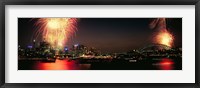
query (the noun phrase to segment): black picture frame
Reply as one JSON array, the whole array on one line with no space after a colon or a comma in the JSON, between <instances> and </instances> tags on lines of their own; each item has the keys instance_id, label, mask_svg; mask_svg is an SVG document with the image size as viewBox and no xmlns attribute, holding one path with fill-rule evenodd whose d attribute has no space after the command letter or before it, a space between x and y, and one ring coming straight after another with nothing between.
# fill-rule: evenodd
<instances>
[{"instance_id":1,"label":"black picture frame","mask_svg":"<svg viewBox=\"0 0 200 88\"><path fill-rule=\"evenodd\" d=\"M88 88L95 88L93 87L100 88L108 88L112 87L119 88L130 88L137 87L141 88L145 87L158 88L162 87L171 88L199 88L200 86L199 76L200 70L199 66L200 62L199 57L200 53L199 55L200 46L199 48L200 40L199 42L200 32L200 24L199 26L200 20L200 0L1 0L0 3L0 30L0 57L0 87L5 88L27 88L25 87L32 88L36 87L39 88L44 88L42 87L51 88L59 88L57 87L64 88L83 88L81 87ZM195 83L54 83L5 83L5 75L6 77L5 70L5 21L5 6L8 5L195 5Z\"/></svg>"}]
</instances>

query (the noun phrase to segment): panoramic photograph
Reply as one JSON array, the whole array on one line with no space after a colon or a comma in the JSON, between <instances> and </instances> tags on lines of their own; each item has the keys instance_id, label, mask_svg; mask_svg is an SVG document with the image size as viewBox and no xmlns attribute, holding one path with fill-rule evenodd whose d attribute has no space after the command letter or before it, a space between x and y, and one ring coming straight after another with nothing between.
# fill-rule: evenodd
<instances>
[{"instance_id":1,"label":"panoramic photograph","mask_svg":"<svg viewBox=\"0 0 200 88\"><path fill-rule=\"evenodd\" d=\"M65 17L59 18L54 17L50 18L18 18L18 70L182 70L182 18L71 18Z\"/></svg>"}]
</instances>

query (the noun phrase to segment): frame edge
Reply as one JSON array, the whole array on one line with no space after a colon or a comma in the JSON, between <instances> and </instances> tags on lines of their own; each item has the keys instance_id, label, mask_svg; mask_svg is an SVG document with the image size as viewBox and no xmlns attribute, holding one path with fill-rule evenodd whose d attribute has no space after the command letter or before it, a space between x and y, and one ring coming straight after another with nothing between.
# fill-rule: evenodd
<instances>
[{"instance_id":1,"label":"frame edge","mask_svg":"<svg viewBox=\"0 0 200 88\"><path fill-rule=\"evenodd\" d=\"M0 43L0 58L1 56L0 60L1 58L0 62L1 60L0 65L1 63L0 68L0 72L1 70L0 77L0 81L1 79L0 83L0 87L5 87L5 1L3 0L1 1L0 2L1 3L0 6L1 11L0 12L3 14L1 15L0 16L0 21L1 19L0 24L0 36L1 34Z\"/></svg>"},{"instance_id":2,"label":"frame edge","mask_svg":"<svg viewBox=\"0 0 200 88\"><path fill-rule=\"evenodd\" d=\"M200 34L199 36L200 32L200 24L199 26L200 20L200 1L198 1L195 5L195 43L196 41L195 46L195 85L198 87L200 87L200 83L199 78L200 80L199 76L200 78L199 73L200 75L200 69L199 71L200 67L199 69L200 64L199 66L200 62L199 58L200 56L199 52L200 48L199 46L200 42L199 40Z\"/></svg>"}]
</instances>

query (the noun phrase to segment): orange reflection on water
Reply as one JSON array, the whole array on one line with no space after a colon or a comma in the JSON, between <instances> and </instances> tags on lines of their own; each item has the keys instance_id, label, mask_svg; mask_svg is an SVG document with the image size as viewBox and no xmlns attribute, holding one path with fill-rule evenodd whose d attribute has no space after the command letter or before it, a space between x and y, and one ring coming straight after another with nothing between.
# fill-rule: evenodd
<instances>
[{"instance_id":1,"label":"orange reflection on water","mask_svg":"<svg viewBox=\"0 0 200 88\"><path fill-rule=\"evenodd\" d=\"M47 62L39 62L37 63L35 68L38 70L72 70L79 69L79 67L76 63L75 61L60 60L58 58L56 61L51 63Z\"/></svg>"},{"instance_id":2,"label":"orange reflection on water","mask_svg":"<svg viewBox=\"0 0 200 88\"><path fill-rule=\"evenodd\" d=\"M159 68L162 70L170 70L174 69L174 64L173 60L172 60L168 58L164 58L158 63L160 64Z\"/></svg>"}]
</instances>

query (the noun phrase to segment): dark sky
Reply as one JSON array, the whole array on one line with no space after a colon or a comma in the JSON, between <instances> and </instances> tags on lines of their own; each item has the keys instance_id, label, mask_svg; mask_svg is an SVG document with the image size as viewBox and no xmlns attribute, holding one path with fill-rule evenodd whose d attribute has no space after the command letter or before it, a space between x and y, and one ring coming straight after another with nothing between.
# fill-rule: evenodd
<instances>
[{"instance_id":1,"label":"dark sky","mask_svg":"<svg viewBox=\"0 0 200 88\"><path fill-rule=\"evenodd\" d=\"M152 43L153 39L153 36L155 33L157 31L149 28L149 23L150 23L152 19L146 18L80 18L78 22L77 29L78 29L75 35L68 41L67 46L70 47L74 44L81 44L85 45L89 47L94 47L102 51L103 52L121 52L130 50L134 49L138 49L143 47ZM20 46L25 47L31 44L31 38L36 30L38 30L34 26L34 24L36 20L32 20L29 18L18 18L18 32L19 36L18 37L18 41ZM169 18L168 23L168 27L170 32L173 33L174 38L175 38L173 46L178 47L182 47L182 18Z\"/></svg>"}]
</instances>

